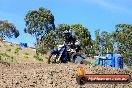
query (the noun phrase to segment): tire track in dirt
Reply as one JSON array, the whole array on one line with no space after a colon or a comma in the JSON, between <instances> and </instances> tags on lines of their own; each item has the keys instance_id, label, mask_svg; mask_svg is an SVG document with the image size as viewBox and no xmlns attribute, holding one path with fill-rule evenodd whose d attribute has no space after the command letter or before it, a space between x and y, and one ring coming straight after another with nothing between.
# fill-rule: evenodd
<instances>
[{"instance_id":1,"label":"tire track in dirt","mask_svg":"<svg viewBox=\"0 0 132 88\"><path fill-rule=\"evenodd\" d=\"M0 65L0 70L1 68L0 75L1 73L0 80L0 88L80 88L76 81L76 69L78 65L76 64L53 64L47 65L49 64L44 64L40 63L40 64L31 63L29 64L15 64L17 65L12 64L9 66L1 64ZM86 73L93 74L97 74L95 73L102 74L127 74L129 73L132 77L132 71L128 71L120 69L117 69L109 67L94 66L94 67L87 65L82 65L86 71ZM87 88L130 88L132 87L132 83L128 84L87 84L82 86L82 87Z\"/></svg>"}]
</instances>

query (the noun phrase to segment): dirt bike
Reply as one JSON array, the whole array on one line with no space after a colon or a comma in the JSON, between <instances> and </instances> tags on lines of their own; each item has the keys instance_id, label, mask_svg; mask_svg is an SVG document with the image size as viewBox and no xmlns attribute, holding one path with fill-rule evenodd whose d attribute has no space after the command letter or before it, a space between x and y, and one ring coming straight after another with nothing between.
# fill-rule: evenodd
<instances>
[{"instance_id":1,"label":"dirt bike","mask_svg":"<svg viewBox=\"0 0 132 88\"><path fill-rule=\"evenodd\" d=\"M71 49L67 49L66 46L67 45L61 45L58 50L51 50L50 53L51 53L48 60L48 62L49 64L51 59L52 61L52 63L62 63L73 62L73 57L72 59L73 55L71 55L75 53L76 52Z\"/></svg>"},{"instance_id":2,"label":"dirt bike","mask_svg":"<svg viewBox=\"0 0 132 88\"><path fill-rule=\"evenodd\" d=\"M50 51L51 53L48 59L48 63L50 63L51 61L49 60L52 60L52 64L53 63L67 63L68 61L71 62L75 63L77 56L79 56L84 59L81 55L78 55L75 50L76 49L71 49L67 50L65 45L63 45L57 50L52 50Z\"/></svg>"}]
</instances>

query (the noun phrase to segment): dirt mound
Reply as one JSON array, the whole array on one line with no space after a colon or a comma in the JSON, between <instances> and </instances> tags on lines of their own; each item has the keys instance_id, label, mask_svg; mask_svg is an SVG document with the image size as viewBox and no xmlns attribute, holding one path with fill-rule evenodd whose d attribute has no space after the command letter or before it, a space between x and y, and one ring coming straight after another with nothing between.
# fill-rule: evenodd
<instances>
[{"instance_id":1,"label":"dirt mound","mask_svg":"<svg viewBox=\"0 0 132 88\"><path fill-rule=\"evenodd\" d=\"M54 64L50 65L46 64L38 64L30 63L32 64L27 63L29 64L12 64L10 65L0 64L0 70L1 68L0 75L0 88L33 88L31 87L38 88L79 88L81 87L77 84L75 76L77 66L79 65L75 64ZM119 69L115 69L110 67L103 67L97 66L93 67L88 65L83 65L88 74L89 73L96 74L94 73L103 74L127 74L129 73L132 77L132 72L130 71L123 70ZM132 87L132 83L128 84L87 84L82 86L82 87L87 88L130 88Z\"/></svg>"},{"instance_id":2,"label":"dirt mound","mask_svg":"<svg viewBox=\"0 0 132 88\"><path fill-rule=\"evenodd\" d=\"M37 62L41 63L40 62L44 63L47 62L47 59L49 55L49 53L43 55L39 55L37 58L36 54L36 50L32 48L28 47L23 48L25 47L20 47L20 46L14 43L4 42L0 42L0 62L2 59L2 61L10 63L15 63L13 64L20 63L39 63Z\"/></svg>"}]
</instances>

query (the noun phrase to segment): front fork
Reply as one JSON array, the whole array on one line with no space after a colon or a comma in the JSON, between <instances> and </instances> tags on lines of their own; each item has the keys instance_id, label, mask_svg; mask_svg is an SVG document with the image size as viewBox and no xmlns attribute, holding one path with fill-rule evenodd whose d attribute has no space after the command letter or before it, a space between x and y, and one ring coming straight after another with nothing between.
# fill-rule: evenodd
<instances>
[{"instance_id":1,"label":"front fork","mask_svg":"<svg viewBox=\"0 0 132 88\"><path fill-rule=\"evenodd\" d=\"M62 54L54 54L56 55L55 58L55 63L59 63L60 62L60 58ZM49 65L51 61L51 57L54 55L52 54L50 54L48 59L48 63Z\"/></svg>"},{"instance_id":2,"label":"front fork","mask_svg":"<svg viewBox=\"0 0 132 88\"><path fill-rule=\"evenodd\" d=\"M60 60L62 53L61 53L57 55L56 62L59 63L60 63Z\"/></svg>"}]
</instances>

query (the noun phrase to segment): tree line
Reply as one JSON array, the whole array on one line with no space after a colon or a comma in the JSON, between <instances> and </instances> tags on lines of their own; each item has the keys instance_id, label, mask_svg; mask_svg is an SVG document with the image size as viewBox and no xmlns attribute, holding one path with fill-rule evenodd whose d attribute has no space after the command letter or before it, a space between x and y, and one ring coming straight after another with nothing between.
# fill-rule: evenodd
<instances>
[{"instance_id":1,"label":"tree line","mask_svg":"<svg viewBox=\"0 0 132 88\"><path fill-rule=\"evenodd\" d=\"M59 44L62 44L64 39L62 34L65 30L70 29L74 32L77 38L81 41L82 46L82 52L84 52L90 55L94 55L99 53L100 52L114 52L122 54L124 58L124 61L127 62L127 58L131 58L132 56L132 24L116 24L115 27L115 31L114 31L111 33L104 31L97 30L95 31L95 35L96 39L94 41L91 37L91 35L87 27L85 27L81 24L60 24L56 26L54 22L55 20L54 16L51 11L45 8L41 7L40 8L33 10L29 10L24 18L25 24L24 32L30 34L35 37L36 41L35 45L36 49L36 54L40 54L39 53L43 54L47 52L48 50L57 48L58 43ZM6 38L10 38L14 37L16 38L20 35L19 31L15 26L14 24L4 20L0 20L0 40L2 40Z\"/></svg>"}]
</instances>

